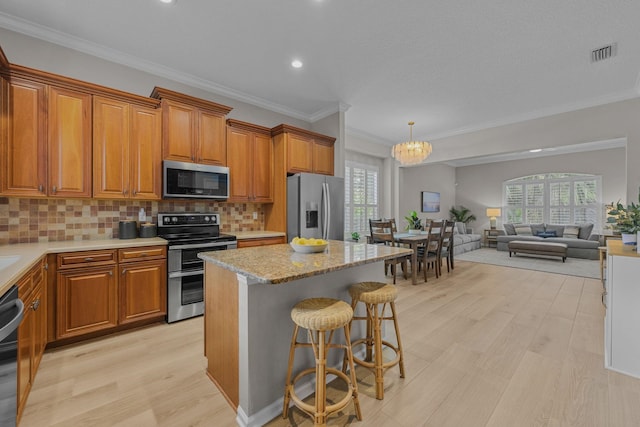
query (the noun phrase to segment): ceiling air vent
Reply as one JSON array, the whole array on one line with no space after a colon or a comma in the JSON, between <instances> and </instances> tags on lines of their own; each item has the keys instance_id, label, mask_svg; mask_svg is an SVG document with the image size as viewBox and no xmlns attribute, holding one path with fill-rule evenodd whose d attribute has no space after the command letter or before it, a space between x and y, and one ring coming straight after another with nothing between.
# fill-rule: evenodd
<instances>
[{"instance_id":1,"label":"ceiling air vent","mask_svg":"<svg viewBox=\"0 0 640 427\"><path fill-rule=\"evenodd\" d=\"M591 55L591 62L599 62L610 58L616 55L616 44L615 43L596 49L592 50Z\"/></svg>"}]
</instances>

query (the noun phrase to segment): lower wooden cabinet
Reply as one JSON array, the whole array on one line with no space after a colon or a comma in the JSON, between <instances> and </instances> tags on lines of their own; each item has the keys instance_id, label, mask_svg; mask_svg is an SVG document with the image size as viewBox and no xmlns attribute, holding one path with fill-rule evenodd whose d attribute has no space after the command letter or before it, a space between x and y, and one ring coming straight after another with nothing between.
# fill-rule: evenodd
<instances>
[{"instance_id":1,"label":"lower wooden cabinet","mask_svg":"<svg viewBox=\"0 0 640 427\"><path fill-rule=\"evenodd\" d=\"M132 262L120 265L119 302L119 324L125 324L166 314L166 278L166 260L154 260L152 261Z\"/></svg>"},{"instance_id":2,"label":"lower wooden cabinet","mask_svg":"<svg viewBox=\"0 0 640 427\"><path fill-rule=\"evenodd\" d=\"M107 266L72 269L64 271L59 271L57 277L57 303L56 307L57 329L57 339L72 337L115 327L118 323L116 267L115 263Z\"/></svg>"},{"instance_id":3,"label":"lower wooden cabinet","mask_svg":"<svg viewBox=\"0 0 640 427\"><path fill-rule=\"evenodd\" d=\"M21 417L46 344L46 305L43 299L46 282L44 271L46 264L44 258L18 281L18 294L24 304L24 314L18 330L18 354L17 421Z\"/></svg>"},{"instance_id":4,"label":"lower wooden cabinet","mask_svg":"<svg viewBox=\"0 0 640 427\"><path fill-rule=\"evenodd\" d=\"M244 239L237 239L237 248L253 247L257 246L272 245L277 244L286 243L285 236L275 236L271 237L256 238Z\"/></svg>"}]
</instances>

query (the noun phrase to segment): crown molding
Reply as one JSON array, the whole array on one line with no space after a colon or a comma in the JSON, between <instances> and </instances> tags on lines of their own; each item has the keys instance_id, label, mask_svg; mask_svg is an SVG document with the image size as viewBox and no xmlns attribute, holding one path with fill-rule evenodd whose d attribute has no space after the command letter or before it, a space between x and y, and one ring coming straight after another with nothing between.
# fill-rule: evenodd
<instances>
[{"instance_id":1,"label":"crown molding","mask_svg":"<svg viewBox=\"0 0 640 427\"><path fill-rule=\"evenodd\" d=\"M143 60L138 57L61 32L5 13L0 12L0 27L19 33L68 48L141 71L226 97L311 123L339 111L340 105L335 105L312 114L307 114L267 100L225 86L220 84L149 61Z\"/></svg>"}]
</instances>

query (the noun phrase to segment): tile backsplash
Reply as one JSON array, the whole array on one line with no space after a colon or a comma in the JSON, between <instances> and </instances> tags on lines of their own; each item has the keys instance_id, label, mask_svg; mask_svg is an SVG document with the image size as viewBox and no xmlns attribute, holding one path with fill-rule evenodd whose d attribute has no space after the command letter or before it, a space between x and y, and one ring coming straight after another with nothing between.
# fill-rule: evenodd
<instances>
[{"instance_id":1,"label":"tile backsplash","mask_svg":"<svg viewBox=\"0 0 640 427\"><path fill-rule=\"evenodd\" d=\"M29 243L53 241L118 238L118 221L123 220L137 220L140 208L144 208L149 221L157 223L157 212L214 212L220 214L221 232L225 232L263 230L264 212L261 204L245 203L234 203L175 201L135 201L80 199L39 199L5 198L0 197L0 245L19 243ZM258 212L258 219L253 219L253 212Z\"/></svg>"}]
</instances>

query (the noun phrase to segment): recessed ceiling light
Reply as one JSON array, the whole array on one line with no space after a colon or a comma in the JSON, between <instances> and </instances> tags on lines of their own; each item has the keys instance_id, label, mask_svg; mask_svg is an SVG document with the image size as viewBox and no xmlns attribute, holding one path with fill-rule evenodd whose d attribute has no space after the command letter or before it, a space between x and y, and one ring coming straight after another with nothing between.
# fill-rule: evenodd
<instances>
[{"instance_id":1,"label":"recessed ceiling light","mask_svg":"<svg viewBox=\"0 0 640 427\"><path fill-rule=\"evenodd\" d=\"M171 4L176 2L176 0L160 0L160 2L167 4Z\"/></svg>"},{"instance_id":2,"label":"recessed ceiling light","mask_svg":"<svg viewBox=\"0 0 640 427\"><path fill-rule=\"evenodd\" d=\"M537 149L530 149L529 152L534 153L540 152L543 150L539 148Z\"/></svg>"},{"instance_id":3,"label":"recessed ceiling light","mask_svg":"<svg viewBox=\"0 0 640 427\"><path fill-rule=\"evenodd\" d=\"M296 59L291 62L291 66L294 68L300 68L304 65L303 64L301 61Z\"/></svg>"}]
</instances>

